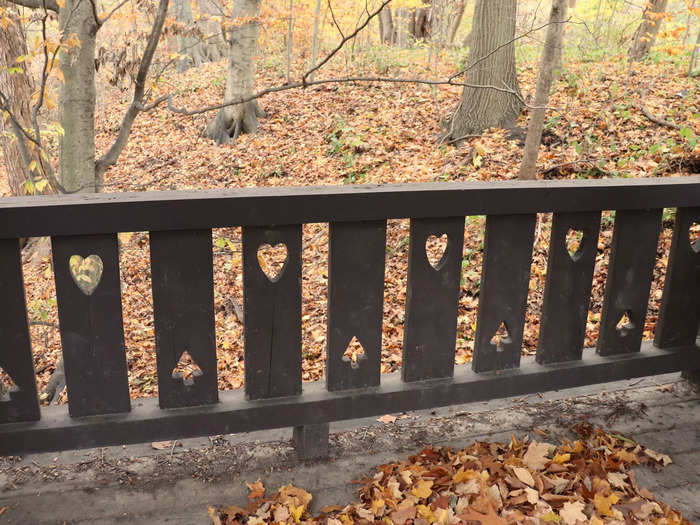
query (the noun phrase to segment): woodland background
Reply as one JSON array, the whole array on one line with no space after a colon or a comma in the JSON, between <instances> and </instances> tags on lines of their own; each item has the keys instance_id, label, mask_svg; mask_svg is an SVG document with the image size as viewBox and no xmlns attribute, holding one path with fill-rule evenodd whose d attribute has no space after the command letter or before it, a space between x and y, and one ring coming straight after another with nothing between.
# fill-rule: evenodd
<instances>
[{"instance_id":1,"label":"woodland background","mask_svg":"<svg viewBox=\"0 0 700 525\"><path fill-rule=\"evenodd\" d=\"M697 73L700 7L694 0L577 0L545 2L530 0L392 0L385 5L375 0L192 0L109 0L0 0L0 136L4 157L0 157L0 190L2 196L77 191L131 191L297 185L481 180L678 176L700 173L700 90ZM147 232L119 234L125 334L132 396L153 396L157 388ZM214 284L220 390L242 387L244 366L240 229L214 229ZM44 402L61 399L58 323L49 239L30 239L22 252L36 371ZM326 224L304 225L303 306L303 379L321 379L325 358L328 229ZM382 371L394 371L401 365L409 221L392 220L388 225ZM475 335L485 217L466 217L456 362L469 362ZM552 217L541 213L536 231L523 353L535 353ZM603 213L585 346L595 346L615 212ZM661 295L673 220L672 210L665 211L644 337L652 338ZM273 253L260 253L261 265L278 265ZM467 109L470 103L490 110L484 114ZM439 239L428 251L440 253ZM541 136L530 125L539 119ZM181 363L186 374L196 365ZM350 347L350 358L362 349Z\"/></svg>"}]
</instances>

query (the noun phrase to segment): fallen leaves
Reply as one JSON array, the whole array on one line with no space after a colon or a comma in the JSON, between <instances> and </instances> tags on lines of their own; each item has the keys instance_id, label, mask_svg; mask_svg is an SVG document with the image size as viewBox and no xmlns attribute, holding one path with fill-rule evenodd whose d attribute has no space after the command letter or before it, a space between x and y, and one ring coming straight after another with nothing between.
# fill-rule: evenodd
<instances>
[{"instance_id":1,"label":"fallen leaves","mask_svg":"<svg viewBox=\"0 0 700 525\"><path fill-rule=\"evenodd\" d=\"M661 467L672 459L644 447L630 438L585 425L580 425L575 428L581 438L572 443L567 440L558 446L513 438L509 444L478 442L463 450L429 447L403 461L378 466L376 472L360 480L357 502L343 506L327 506L315 517L308 512L312 497L309 492L292 485L283 486L274 496L268 498L261 480L249 484L248 509L235 506L208 510L214 525L259 525L264 523L322 525L366 525L370 523L383 523L387 525L456 525L464 522L483 525L497 525L549 523L563 525L642 523L691 525L679 513L657 501L647 489L637 487L631 468L637 464Z\"/></svg>"}]
</instances>

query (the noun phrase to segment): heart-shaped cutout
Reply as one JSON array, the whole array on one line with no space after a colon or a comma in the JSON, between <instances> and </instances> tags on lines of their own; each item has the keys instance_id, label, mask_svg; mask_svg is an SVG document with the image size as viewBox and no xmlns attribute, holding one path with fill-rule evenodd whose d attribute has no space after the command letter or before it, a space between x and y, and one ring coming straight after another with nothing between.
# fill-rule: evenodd
<instances>
[{"instance_id":1,"label":"heart-shaped cutout","mask_svg":"<svg viewBox=\"0 0 700 525\"><path fill-rule=\"evenodd\" d=\"M509 333L508 329L507 324L503 321L491 339L490 344L496 347L496 351L500 353L505 350L505 345L512 344L512 339Z\"/></svg>"},{"instance_id":2,"label":"heart-shaped cutout","mask_svg":"<svg viewBox=\"0 0 700 525\"><path fill-rule=\"evenodd\" d=\"M447 234L442 234L441 236L431 235L427 238L425 246L427 260L434 269L439 270L445 262L448 243L448 238Z\"/></svg>"},{"instance_id":3,"label":"heart-shaped cutout","mask_svg":"<svg viewBox=\"0 0 700 525\"><path fill-rule=\"evenodd\" d=\"M700 253L700 223L694 221L689 228L689 239L690 245L694 252Z\"/></svg>"},{"instance_id":4,"label":"heart-shaped cutout","mask_svg":"<svg viewBox=\"0 0 700 525\"><path fill-rule=\"evenodd\" d=\"M288 252L285 244L280 243L273 246L269 244L263 244L258 248L257 255L258 262L261 269L271 282L276 282L281 276L288 258Z\"/></svg>"},{"instance_id":5,"label":"heart-shaped cutout","mask_svg":"<svg viewBox=\"0 0 700 525\"><path fill-rule=\"evenodd\" d=\"M564 241L568 253L572 260L577 261L581 256L583 251L584 237L583 231L569 228Z\"/></svg>"},{"instance_id":6,"label":"heart-shaped cutout","mask_svg":"<svg viewBox=\"0 0 700 525\"><path fill-rule=\"evenodd\" d=\"M1 366L0 368L0 402L7 402L11 401L10 393L19 390L12 378Z\"/></svg>"},{"instance_id":7,"label":"heart-shaped cutout","mask_svg":"<svg viewBox=\"0 0 700 525\"><path fill-rule=\"evenodd\" d=\"M79 288L85 295L90 296L95 290L99 284L103 273L103 261L99 256L94 254L84 258L79 255L72 255L69 260L69 266L71 275L74 281Z\"/></svg>"},{"instance_id":8,"label":"heart-shaped cutout","mask_svg":"<svg viewBox=\"0 0 700 525\"><path fill-rule=\"evenodd\" d=\"M352 368L356 368L359 366L359 362L366 358L364 349L362 345L356 336L354 336L348 345L343 355L343 361L350 363Z\"/></svg>"},{"instance_id":9,"label":"heart-shaped cutout","mask_svg":"<svg viewBox=\"0 0 700 525\"><path fill-rule=\"evenodd\" d=\"M620 317L616 325L616 329L618 333L621 337L625 337L627 335L633 330L635 329L635 325L632 319L632 313L628 310L623 313Z\"/></svg>"}]
</instances>

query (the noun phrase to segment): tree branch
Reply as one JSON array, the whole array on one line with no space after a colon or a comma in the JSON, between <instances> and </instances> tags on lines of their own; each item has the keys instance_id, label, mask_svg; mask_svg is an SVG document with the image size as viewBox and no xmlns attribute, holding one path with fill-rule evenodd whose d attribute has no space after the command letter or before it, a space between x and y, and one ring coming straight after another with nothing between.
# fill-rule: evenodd
<instances>
[{"instance_id":1,"label":"tree branch","mask_svg":"<svg viewBox=\"0 0 700 525\"><path fill-rule=\"evenodd\" d=\"M163 28L167 15L169 0L160 0L157 12L139 68L136 78L132 102L125 114L117 137L110 148L95 164L96 187L101 188L104 173L109 167L115 164L120 154L126 145L134 122L138 114L145 109L143 105L144 93L149 70L162 33Z\"/></svg>"},{"instance_id":2,"label":"tree branch","mask_svg":"<svg viewBox=\"0 0 700 525\"><path fill-rule=\"evenodd\" d=\"M56 0L7 0L16 5L33 9L44 9L52 11L58 13L59 7Z\"/></svg>"}]
</instances>

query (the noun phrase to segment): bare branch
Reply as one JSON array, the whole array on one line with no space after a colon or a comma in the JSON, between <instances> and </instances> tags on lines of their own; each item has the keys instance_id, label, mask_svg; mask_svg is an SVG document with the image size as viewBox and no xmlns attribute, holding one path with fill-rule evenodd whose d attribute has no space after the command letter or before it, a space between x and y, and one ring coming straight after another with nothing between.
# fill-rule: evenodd
<instances>
[{"instance_id":1,"label":"bare branch","mask_svg":"<svg viewBox=\"0 0 700 525\"><path fill-rule=\"evenodd\" d=\"M162 33L163 28L167 15L169 0L160 0L157 12L139 68L136 78L132 102L125 114L117 137L110 148L95 164L95 169L97 188L101 187L103 176L107 169L116 162L120 154L126 145L134 122L138 114L145 109L143 105L144 93L149 70Z\"/></svg>"}]
</instances>

